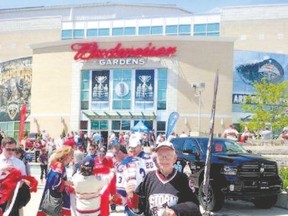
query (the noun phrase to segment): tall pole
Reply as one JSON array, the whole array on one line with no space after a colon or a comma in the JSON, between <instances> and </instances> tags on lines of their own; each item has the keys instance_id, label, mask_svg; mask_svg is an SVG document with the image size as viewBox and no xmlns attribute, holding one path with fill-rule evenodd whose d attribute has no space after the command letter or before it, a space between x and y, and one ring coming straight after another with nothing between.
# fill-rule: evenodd
<instances>
[{"instance_id":1,"label":"tall pole","mask_svg":"<svg viewBox=\"0 0 288 216\"><path fill-rule=\"evenodd\" d=\"M200 137L201 129L201 90L199 90L198 95L198 134Z\"/></svg>"},{"instance_id":2,"label":"tall pole","mask_svg":"<svg viewBox=\"0 0 288 216\"><path fill-rule=\"evenodd\" d=\"M199 136L201 132L201 105L202 99L201 101L202 97L201 98L202 94L202 91L206 90L205 89L205 83L201 82L201 83L192 84L192 88L194 89L194 96L197 97L198 97L198 132Z\"/></svg>"},{"instance_id":3,"label":"tall pole","mask_svg":"<svg viewBox=\"0 0 288 216\"><path fill-rule=\"evenodd\" d=\"M205 212L204 213L203 215L209 215L211 214L207 211L208 199L209 195L208 190L209 192L210 176L211 160L212 150L212 146L214 130L215 117L216 107L216 103L218 88L218 83L219 79L218 70L216 71L214 82L214 88L213 101L211 114L210 125L209 139L207 149L207 154L205 164L204 172L203 189L204 196L206 197L206 203L204 207ZM201 193L201 192L202 191L198 192Z\"/></svg>"}]
</instances>

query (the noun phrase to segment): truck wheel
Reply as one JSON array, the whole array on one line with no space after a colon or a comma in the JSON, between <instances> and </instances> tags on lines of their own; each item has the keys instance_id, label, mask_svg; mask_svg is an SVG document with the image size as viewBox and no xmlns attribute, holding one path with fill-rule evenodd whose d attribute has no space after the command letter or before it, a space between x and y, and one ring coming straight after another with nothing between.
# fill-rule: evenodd
<instances>
[{"instance_id":1,"label":"truck wheel","mask_svg":"<svg viewBox=\"0 0 288 216\"><path fill-rule=\"evenodd\" d=\"M198 193L198 197L200 205L205 209L209 211L217 211L221 209L224 203L224 196L220 190L210 185L209 183L208 196L206 197L203 191L203 182L202 182L199 189ZM205 207L206 205L206 209Z\"/></svg>"},{"instance_id":2,"label":"truck wheel","mask_svg":"<svg viewBox=\"0 0 288 216\"><path fill-rule=\"evenodd\" d=\"M254 200L253 201L254 205L258 208L264 209L268 209L272 207L276 204L278 197L277 195L273 195L275 196L264 197L258 198Z\"/></svg>"}]
</instances>

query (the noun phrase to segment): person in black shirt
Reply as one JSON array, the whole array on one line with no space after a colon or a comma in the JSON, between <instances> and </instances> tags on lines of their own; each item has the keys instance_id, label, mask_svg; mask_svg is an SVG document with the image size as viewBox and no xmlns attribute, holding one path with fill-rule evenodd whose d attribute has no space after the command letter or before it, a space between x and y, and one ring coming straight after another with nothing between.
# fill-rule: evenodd
<instances>
[{"instance_id":1,"label":"person in black shirt","mask_svg":"<svg viewBox=\"0 0 288 216\"><path fill-rule=\"evenodd\" d=\"M201 216L199 208L199 203L196 196L193 192L189 185L188 179L186 175L177 171L173 166L177 158L173 144L169 142L163 142L155 148L157 154L156 158L158 165L158 170L148 173L143 182L133 191L135 187L132 183L126 185L127 199L127 203L130 208L137 208L146 216L154 216L158 215L173 216Z\"/></svg>"}]
</instances>

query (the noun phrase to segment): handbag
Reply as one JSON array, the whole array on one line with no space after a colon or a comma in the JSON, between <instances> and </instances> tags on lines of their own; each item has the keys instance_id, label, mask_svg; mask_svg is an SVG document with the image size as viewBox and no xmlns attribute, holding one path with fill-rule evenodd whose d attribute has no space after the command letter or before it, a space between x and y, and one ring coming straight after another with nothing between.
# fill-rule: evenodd
<instances>
[{"instance_id":1,"label":"handbag","mask_svg":"<svg viewBox=\"0 0 288 216\"><path fill-rule=\"evenodd\" d=\"M50 189L47 189L43 198L42 202L40 206L40 209L47 214L53 216L59 216L61 212L62 207L64 202L63 200L63 196L62 195L59 197L55 197L51 195Z\"/></svg>"}]
</instances>

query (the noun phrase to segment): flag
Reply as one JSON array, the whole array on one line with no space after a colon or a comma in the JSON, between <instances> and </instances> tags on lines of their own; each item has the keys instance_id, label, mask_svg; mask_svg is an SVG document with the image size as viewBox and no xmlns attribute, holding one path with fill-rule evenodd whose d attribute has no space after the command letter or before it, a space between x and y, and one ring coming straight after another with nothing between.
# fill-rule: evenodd
<instances>
[{"instance_id":1,"label":"flag","mask_svg":"<svg viewBox=\"0 0 288 216\"><path fill-rule=\"evenodd\" d=\"M20 118L19 133L19 137L18 139L19 143L20 143L23 137L24 133L25 126L26 114L27 108L27 104L23 104L20 111Z\"/></svg>"},{"instance_id":2,"label":"flag","mask_svg":"<svg viewBox=\"0 0 288 216\"><path fill-rule=\"evenodd\" d=\"M179 113L177 112L172 112L169 117L168 120L167 124L166 139L167 141L167 139L172 132L175 127L177 122L179 118Z\"/></svg>"},{"instance_id":3,"label":"flag","mask_svg":"<svg viewBox=\"0 0 288 216\"><path fill-rule=\"evenodd\" d=\"M219 81L218 74L218 70L215 75L214 86L214 91L212 108L210 122L210 128L208 145L207 149L204 173L203 192L206 197L208 197L208 192L210 176L211 160L211 156L212 150L211 152L213 138L214 130L215 115L216 107L216 100L218 88L218 79ZM207 209L207 203L204 207L206 213ZM207 199L206 199L207 201L209 200Z\"/></svg>"}]
</instances>

